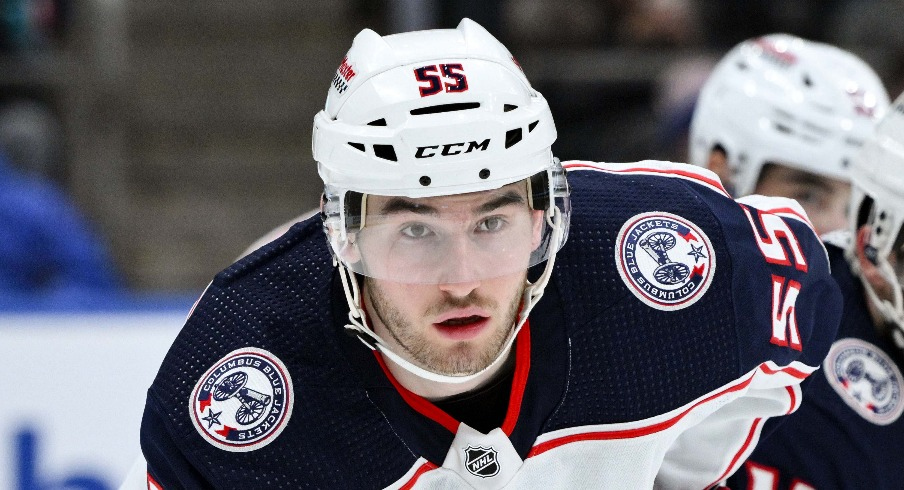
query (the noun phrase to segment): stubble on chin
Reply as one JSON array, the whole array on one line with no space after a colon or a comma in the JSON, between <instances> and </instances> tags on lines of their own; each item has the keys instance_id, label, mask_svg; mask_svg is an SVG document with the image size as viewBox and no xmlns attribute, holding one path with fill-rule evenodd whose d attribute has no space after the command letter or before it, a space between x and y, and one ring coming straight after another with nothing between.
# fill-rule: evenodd
<instances>
[{"instance_id":1,"label":"stubble on chin","mask_svg":"<svg viewBox=\"0 0 904 490\"><path fill-rule=\"evenodd\" d=\"M398 353L423 368L443 375L454 376L470 375L483 370L494 361L503 347L514 325L515 318L519 310L524 288L520 287L500 316L495 315L491 337L478 343L466 341L457 342L451 346L447 344L443 345L429 339L423 332L428 326L418 327L416 323L399 311L370 278L365 278L365 290L376 315L394 341L403 351ZM441 302L430 306L420 318L427 318L451 309L476 306L492 311L499 311L494 301L473 294L463 298L448 298ZM497 323L500 317L503 323Z\"/></svg>"}]
</instances>

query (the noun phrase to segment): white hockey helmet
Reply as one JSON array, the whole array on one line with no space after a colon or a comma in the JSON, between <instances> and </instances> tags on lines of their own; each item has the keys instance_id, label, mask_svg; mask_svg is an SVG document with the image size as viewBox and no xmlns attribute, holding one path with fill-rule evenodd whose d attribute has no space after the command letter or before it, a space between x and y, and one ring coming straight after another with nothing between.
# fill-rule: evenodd
<instances>
[{"instance_id":1,"label":"white hockey helmet","mask_svg":"<svg viewBox=\"0 0 904 490\"><path fill-rule=\"evenodd\" d=\"M314 117L313 152L325 189L322 204L324 227L339 270L350 312L347 328L368 346L417 376L441 383L466 383L488 375L506 356L530 312L542 296L551 275L557 251L566 241L570 214L569 190L564 170L550 150L557 134L547 102L530 84L509 51L486 30L467 18L455 28L404 33L382 37L367 28L358 34L333 79L325 109ZM433 372L400 356L367 325L367 317L361 306L361 291L352 273L398 282L433 284L450 281L443 271L435 274L429 269L454 268L457 262L444 253L452 248L443 243L444 231L457 229L470 234L469 251L463 281L479 280L516 272L547 260L544 271L534 283L525 283L521 309L504 346L489 366L473 374L450 375ZM381 234L381 223L392 222L393 216L368 213L368 195L386 203L387 196L408 207L460 201L445 198L479 192L499 195L489 202L504 202L518 182L524 182L525 205L529 219L528 233L514 233L500 241L484 242L474 228L459 227L459 221L467 224L467 216L438 224L424 248L410 252L411 238L419 238L424 227L417 223ZM387 243L375 253L373 243ZM445 242L462 239L458 235Z\"/></svg>"},{"instance_id":2,"label":"white hockey helmet","mask_svg":"<svg viewBox=\"0 0 904 490\"><path fill-rule=\"evenodd\" d=\"M853 161L851 172L852 192L850 229L855 237L860 226L867 223L871 228L867 251L868 258L876 264L886 281L892 286L893 296L891 300L881 298L867 280L862 282L871 302L875 305L886 321L895 327L892 333L899 347L904 348L904 302L902 288L904 281L904 93L894 103L886 115L879 123L873 136L866 140L861 153ZM856 274L860 272L859 263L856 257L856 239L852 239L847 251L847 258ZM889 257L894 258L890 264Z\"/></svg>"},{"instance_id":3,"label":"white hockey helmet","mask_svg":"<svg viewBox=\"0 0 904 490\"><path fill-rule=\"evenodd\" d=\"M725 150L732 177L733 194L738 197L753 193L765 163L778 163L809 172L845 181L849 180L848 167L865 139L871 134L876 120L885 112L889 103L887 92L875 72L857 56L833 46L809 41L786 34L774 34L741 42L722 58L700 92L690 128L690 163L706 167L710 151L718 147Z\"/></svg>"},{"instance_id":4,"label":"white hockey helmet","mask_svg":"<svg viewBox=\"0 0 904 490\"><path fill-rule=\"evenodd\" d=\"M355 244L365 226L362 217L368 195L426 198L493 190L525 179L528 183L530 205L551 215L557 205L562 213L562 232L555 246L550 240L552 226L543 226L541 244L533 252L528 263L519 262L520 269L540 263L565 242L569 216L567 188L563 170L550 151L557 132L545 97L533 89L509 51L486 30L467 18L456 28L403 33L382 37L370 29L361 30L333 78L325 108L314 117L313 153L325 186L323 209L325 228L334 254L349 269L360 274L403 282L431 282L430 275L422 277L406 268L369 268ZM485 274L503 274L511 272L485 267Z\"/></svg>"}]
</instances>

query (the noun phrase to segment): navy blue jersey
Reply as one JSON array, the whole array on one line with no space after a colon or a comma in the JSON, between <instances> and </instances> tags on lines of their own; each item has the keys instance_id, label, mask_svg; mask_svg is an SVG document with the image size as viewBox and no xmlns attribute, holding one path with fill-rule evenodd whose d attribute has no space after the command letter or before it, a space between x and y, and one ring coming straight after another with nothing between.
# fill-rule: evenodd
<instances>
[{"instance_id":1,"label":"navy blue jersey","mask_svg":"<svg viewBox=\"0 0 904 490\"><path fill-rule=\"evenodd\" d=\"M317 217L296 225L288 233L217 275L197 304L164 361L149 392L140 435L151 484L164 488L239 487L294 488L557 488L629 486L704 487L723 479L741 464L758 439L764 419L793 411L800 403L799 385L825 356L837 328L841 304L824 249L792 201L772 200L746 204L731 201L711 172L679 164L643 161L635 166L567 163L573 208L569 239L558 255L551 283L517 338L509 399L502 424L485 434L403 388L390 374L382 357L345 332L348 308Z\"/></svg>"},{"instance_id":2,"label":"navy blue jersey","mask_svg":"<svg viewBox=\"0 0 904 490\"><path fill-rule=\"evenodd\" d=\"M729 487L736 490L760 488L802 490L809 488L828 489L899 489L904 487L904 468L900 458L904 451L904 420L900 417L904 408L901 373L897 364L897 350L889 340L877 332L869 313L861 280L853 275L841 249L827 244L833 274L844 296L844 309L838 336L822 366L822 370L812 376L806 389L804 402L798 412L786 418L773 434L761 442L745 466L729 482Z\"/></svg>"}]
</instances>

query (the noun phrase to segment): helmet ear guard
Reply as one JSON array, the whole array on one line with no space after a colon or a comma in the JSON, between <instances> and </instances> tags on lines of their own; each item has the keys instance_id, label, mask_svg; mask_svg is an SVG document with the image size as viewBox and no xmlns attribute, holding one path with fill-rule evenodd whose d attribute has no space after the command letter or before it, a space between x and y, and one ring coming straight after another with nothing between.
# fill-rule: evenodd
<instances>
[{"instance_id":1,"label":"helmet ear guard","mask_svg":"<svg viewBox=\"0 0 904 490\"><path fill-rule=\"evenodd\" d=\"M896 270L889 258L893 254L898 254L904 240L904 93L894 103L883 119L879 121L874 132L865 142L861 151L852 161L851 174L851 210L848 230L853 238L845 253L854 275L861 276L867 298L886 324L892 327L890 333L897 346L904 349L904 292L902 288L904 277L900 268ZM857 248L862 244L868 262L877 268L883 279L890 288L881 293L863 276ZM871 228L865 244L856 238L865 224Z\"/></svg>"}]
</instances>

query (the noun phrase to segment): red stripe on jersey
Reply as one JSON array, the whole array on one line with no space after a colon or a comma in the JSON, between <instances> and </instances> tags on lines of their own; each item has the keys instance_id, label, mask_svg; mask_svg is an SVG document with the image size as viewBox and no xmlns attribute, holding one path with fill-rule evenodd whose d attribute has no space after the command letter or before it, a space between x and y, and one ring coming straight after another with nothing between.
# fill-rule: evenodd
<instances>
[{"instance_id":1,"label":"red stripe on jersey","mask_svg":"<svg viewBox=\"0 0 904 490\"><path fill-rule=\"evenodd\" d=\"M616 173L654 173L674 175L698 181L715 188L728 197L729 195L719 180L713 179L692 171L685 171L673 169L661 169L649 167L637 167L621 169L602 168L591 164L583 163L564 164L565 169L589 168L600 171Z\"/></svg>"},{"instance_id":2,"label":"red stripe on jersey","mask_svg":"<svg viewBox=\"0 0 904 490\"><path fill-rule=\"evenodd\" d=\"M516 340L516 366L510 394L510 399L502 429L509 436L516 425L519 416L530 367L530 332L529 320L526 320L520 331ZM377 350L373 352L384 373L408 405L418 412L441 425L454 434L457 430L460 422L426 399L410 391L401 385L391 373L382 357Z\"/></svg>"},{"instance_id":3,"label":"red stripe on jersey","mask_svg":"<svg viewBox=\"0 0 904 490\"><path fill-rule=\"evenodd\" d=\"M459 426L459 422L427 400L403 387L390 372L379 352L375 350L374 354L378 362L385 374L408 405L418 412L441 425L454 434Z\"/></svg>"},{"instance_id":4,"label":"red stripe on jersey","mask_svg":"<svg viewBox=\"0 0 904 490\"><path fill-rule=\"evenodd\" d=\"M163 487L152 477L150 473L146 473L147 477L147 486L148 490L163 490Z\"/></svg>"},{"instance_id":5,"label":"red stripe on jersey","mask_svg":"<svg viewBox=\"0 0 904 490\"><path fill-rule=\"evenodd\" d=\"M744 389L752 382L753 375L745 380L718 393L712 395L696 403L671 419L644 427L629 429L591 432L569 435L547 441L534 446L529 453L527 457L533 457L560 446L575 442L595 440L603 440L626 439L640 437L665 430L675 425L692 410L697 407L727 394ZM788 367L777 370L773 370L765 364L760 364L759 369L767 374L775 374L781 372L803 379L809 376L798 370Z\"/></svg>"},{"instance_id":6,"label":"red stripe on jersey","mask_svg":"<svg viewBox=\"0 0 904 490\"><path fill-rule=\"evenodd\" d=\"M438 466L428 461L419 467L415 473L410 480L400 487L400 490L410 490L414 485L419 477L426 472L437 468Z\"/></svg>"},{"instance_id":7,"label":"red stripe on jersey","mask_svg":"<svg viewBox=\"0 0 904 490\"><path fill-rule=\"evenodd\" d=\"M799 379L803 379L808 378L809 374L792 367L788 366L778 369L771 369L767 364L763 364L759 367L764 373L772 375L777 373L782 372L791 376Z\"/></svg>"},{"instance_id":8,"label":"red stripe on jersey","mask_svg":"<svg viewBox=\"0 0 904 490\"><path fill-rule=\"evenodd\" d=\"M517 422L519 416L530 367L530 351L531 345L529 327L529 320L526 320L518 336L516 350L516 366L514 376L512 383L508 408L502 427L503 432L508 436L510 436Z\"/></svg>"},{"instance_id":9,"label":"red stripe on jersey","mask_svg":"<svg viewBox=\"0 0 904 490\"><path fill-rule=\"evenodd\" d=\"M791 413L797 409L798 400L793 386L787 386L786 391L788 392L791 403L789 409L786 413L786 415Z\"/></svg>"},{"instance_id":10,"label":"red stripe on jersey","mask_svg":"<svg viewBox=\"0 0 904 490\"><path fill-rule=\"evenodd\" d=\"M806 216L801 214L796 210L792 208L788 207L782 207L784 208L779 208L764 210L759 211L771 214L790 214L795 216L808 225L812 228L812 225L810 221Z\"/></svg>"},{"instance_id":11,"label":"red stripe on jersey","mask_svg":"<svg viewBox=\"0 0 904 490\"><path fill-rule=\"evenodd\" d=\"M746 438L740 449L736 452L726 470L713 482L705 487L703 488L710 488L717 485L729 475L733 473L737 469L737 465L741 463L740 459L750 446L757 431L759 426L763 420L762 418L755 418L753 422Z\"/></svg>"}]
</instances>

